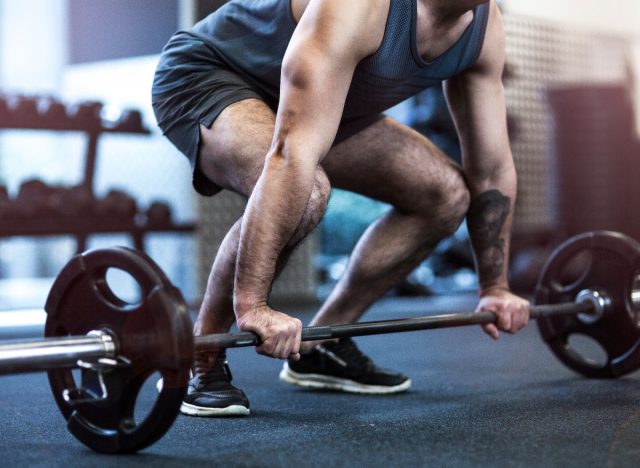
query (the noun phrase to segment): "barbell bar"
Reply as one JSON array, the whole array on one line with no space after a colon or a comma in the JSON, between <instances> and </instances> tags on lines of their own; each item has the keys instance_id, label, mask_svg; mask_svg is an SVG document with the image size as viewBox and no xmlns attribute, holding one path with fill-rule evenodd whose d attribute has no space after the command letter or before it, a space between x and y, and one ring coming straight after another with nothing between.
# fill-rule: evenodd
<instances>
[{"instance_id":1,"label":"barbell bar","mask_svg":"<svg viewBox=\"0 0 640 468\"><path fill-rule=\"evenodd\" d=\"M45 371L55 368L63 368L78 367L78 361L89 362L116 358L118 354L117 344L110 332L100 331L93 331L85 336L75 336L63 338L52 338L4 343L0 343L0 374L10 374Z\"/></svg>"},{"instance_id":2,"label":"barbell bar","mask_svg":"<svg viewBox=\"0 0 640 468\"><path fill-rule=\"evenodd\" d=\"M120 352L116 338L107 330L92 330L85 336L75 336L24 341L0 344L0 374L10 374L34 372L60 368L70 368L83 367L77 363L104 363L106 359L115 360ZM496 323L497 317L495 313L487 311L475 313L455 313L390 320L373 321L341 325L304 327L301 334L302 341L326 340L347 337L363 336ZM607 314L607 297L598 291L584 290L575 302L549 305L530 306L530 319L536 319L542 317L583 314L590 318ZM199 335L194 338L194 351L203 352L227 348L257 346L261 343L259 337L252 332ZM600 303L590 299L591 297L604 298Z\"/></svg>"},{"instance_id":3,"label":"barbell bar","mask_svg":"<svg viewBox=\"0 0 640 468\"><path fill-rule=\"evenodd\" d=\"M455 313L390 320L374 321L340 325L307 327L302 329L301 341L314 341L352 337L457 327L495 323L497 319L496 313L488 311L477 312ZM583 315L587 317L595 317L604 315L607 311L607 305L600 306L586 296L603 297L606 304L606 296L597 291L585 290L582 294L585 298L570 302L550 305L530 306L530 319L536 319L543 317L570 315ZM258 346L260 342L259 337L250 331L242 333L228 333L201 335L194 338L194 350L203 352L215 349L254 346Z\"/></svg>"}]
</instances>

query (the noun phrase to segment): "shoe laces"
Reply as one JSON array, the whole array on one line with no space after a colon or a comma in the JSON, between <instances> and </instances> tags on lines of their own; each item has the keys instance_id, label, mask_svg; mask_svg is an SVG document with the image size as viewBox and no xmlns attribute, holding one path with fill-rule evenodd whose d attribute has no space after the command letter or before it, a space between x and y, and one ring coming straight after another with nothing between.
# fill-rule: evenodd
<instances>
[{"instance_id":1,"label":"shoe laces","mask_svg":"<svg viewBox=\"0 0 640 468\"><path fill-rule=\"evenodd\" d=\"M342 359L349 365L358 368L369 368L375 365L371 359L360 350L352 339L348 338L342 338L331 346L331 351L333 352Z\"/></svg>"}]
</instances>

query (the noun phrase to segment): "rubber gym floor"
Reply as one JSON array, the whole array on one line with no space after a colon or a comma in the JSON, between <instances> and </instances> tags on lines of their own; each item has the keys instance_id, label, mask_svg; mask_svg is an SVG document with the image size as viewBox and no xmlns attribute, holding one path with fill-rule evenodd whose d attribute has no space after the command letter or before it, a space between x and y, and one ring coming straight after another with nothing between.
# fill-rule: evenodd
<instances>
[{"instance_id":1,"label":"rubber gym floor","mask_svg":"<svg viewBox=\"0 0 640 468\"><path fill-rule=\"evenodd\" d=\"M617 380L594 380L581 377L564 367L541 341L534 322L521 333L493 342L476 327L404 333L358 338L358 345L384 367L403 370L414 382L409 392L394 396L367 396L303 390L281 383L277 377L281 362L256 355L252 348L228 350L235 383L248 392L253 412L248 418L212 419L179 416L167 434L157 443L135 455L101 455L90 451L65 430L65 423L54 402L44 373L0 376L0 466L121 466L321 467L469 466L508 467L518 466L607 467L640 467L640 400L638 372ZM385 299L371 310L365 319L376 320L472 310L474 303L471 297L441 298ZM40 337L40 328L0 330L0 340ZM154 398L153 382L147 382L140 398L140 407L149 406ZM311 312L299 313L300 318L308 321Z\"/></svg>"}]
</instances>

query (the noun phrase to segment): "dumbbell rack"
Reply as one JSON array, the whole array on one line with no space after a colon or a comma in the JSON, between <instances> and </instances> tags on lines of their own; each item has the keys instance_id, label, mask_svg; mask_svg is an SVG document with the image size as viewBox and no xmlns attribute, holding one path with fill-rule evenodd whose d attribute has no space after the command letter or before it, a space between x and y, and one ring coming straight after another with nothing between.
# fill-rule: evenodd
<instances>
[{"instance_id":1,"label":"dumbbell rack","mask_svg":"<svg viewBox=\"0 0 640 468\"><path fill-rule=\"evenodd\" d=\"M104 121L99 114L103 104L97 102L89 102L68 106L53 98L12 96L0 95L0 130L39 130L57 132L80 132L87 135L87 141L84 162L84 175L80 187L95 200L94 183L98 142L102 135L112 133L121 133L147 135L151 133L143 124L140 112L135 110L125 110L117 121ZM86 250L87 237L94 234L123 233L130 235L136 249L145 250L145 238L148 233L158 232L190 233L196 229L194 223L174 223L170 218L161 221L149 219L144 213L138 213L134 216L118 219L93 213L87 213L72 217L61 217L54 213L45 214L36 218L20 217L0 220L0 237L32 236L39 237L70 235L76 239L76 250L80 252Z\"/></svg>"}]
</instances>

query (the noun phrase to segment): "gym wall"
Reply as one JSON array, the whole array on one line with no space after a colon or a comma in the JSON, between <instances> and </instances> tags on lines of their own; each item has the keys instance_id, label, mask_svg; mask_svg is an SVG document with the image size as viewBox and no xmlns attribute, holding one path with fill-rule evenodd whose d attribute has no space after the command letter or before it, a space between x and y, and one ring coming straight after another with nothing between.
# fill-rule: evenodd
<instances>
[{"instance_id":1,"label":"gym wall","mask_svg":"<svg viewBox=\"0 0 640 468\"><path fill-rule=\"evenodd\" d=\"M605 2L598 0L539 0L535 1L525 0L503 0L504 8L510 13L550 21L588 28L596 31L637 36L640 23L640 4L635 0L612 0Z\"/></svg>"},{"instance_id":2,"label":"gym wall","mask_svg":"<svg viewBox=\"0 0 640 468\"><path fill-rule=\"evenodd\" d=\"M503 9L510 14L563 24L579 29L593 31L599 34L625 36L631 42L630 55L631 65L635 73L635 88L640 90L640 3L636 0L612 0L608 2L604 2L597 0L540 0L536 1L522 0L502 0ZM634 99L636 118L636 131L640 134L640 92L637 92Z\"/></svg>"},{"instance_id":3,"label":"gym wall","mask_svg":"<svg viewBox=\"0 0 640 468\"><path fill-rule=\"evenodd\" d=\"M554 149L555 127L552 110L548 105L547 96L551 90L579 85L613 85L624 86L628 77L628 58L632 43L628 35L604 31L597 32L588 28L516 14L505 13L505 25L507 40L507 59L513 76L505 83L508 110L510 115L515 118L517 130L512 138L512 148L519 175L519 197L514 229L519 233L553 232L562 227L563 222L559 202L566 187L559 181L558 156ZM603 152L600 159L611 161L620 155ZM591 187L593 191L600 190L601 197L608 188L606 184ZM608 215L605 209L601 215ZM574 163L580 164L577 158Z\"/></svg>"}]
</instances>

